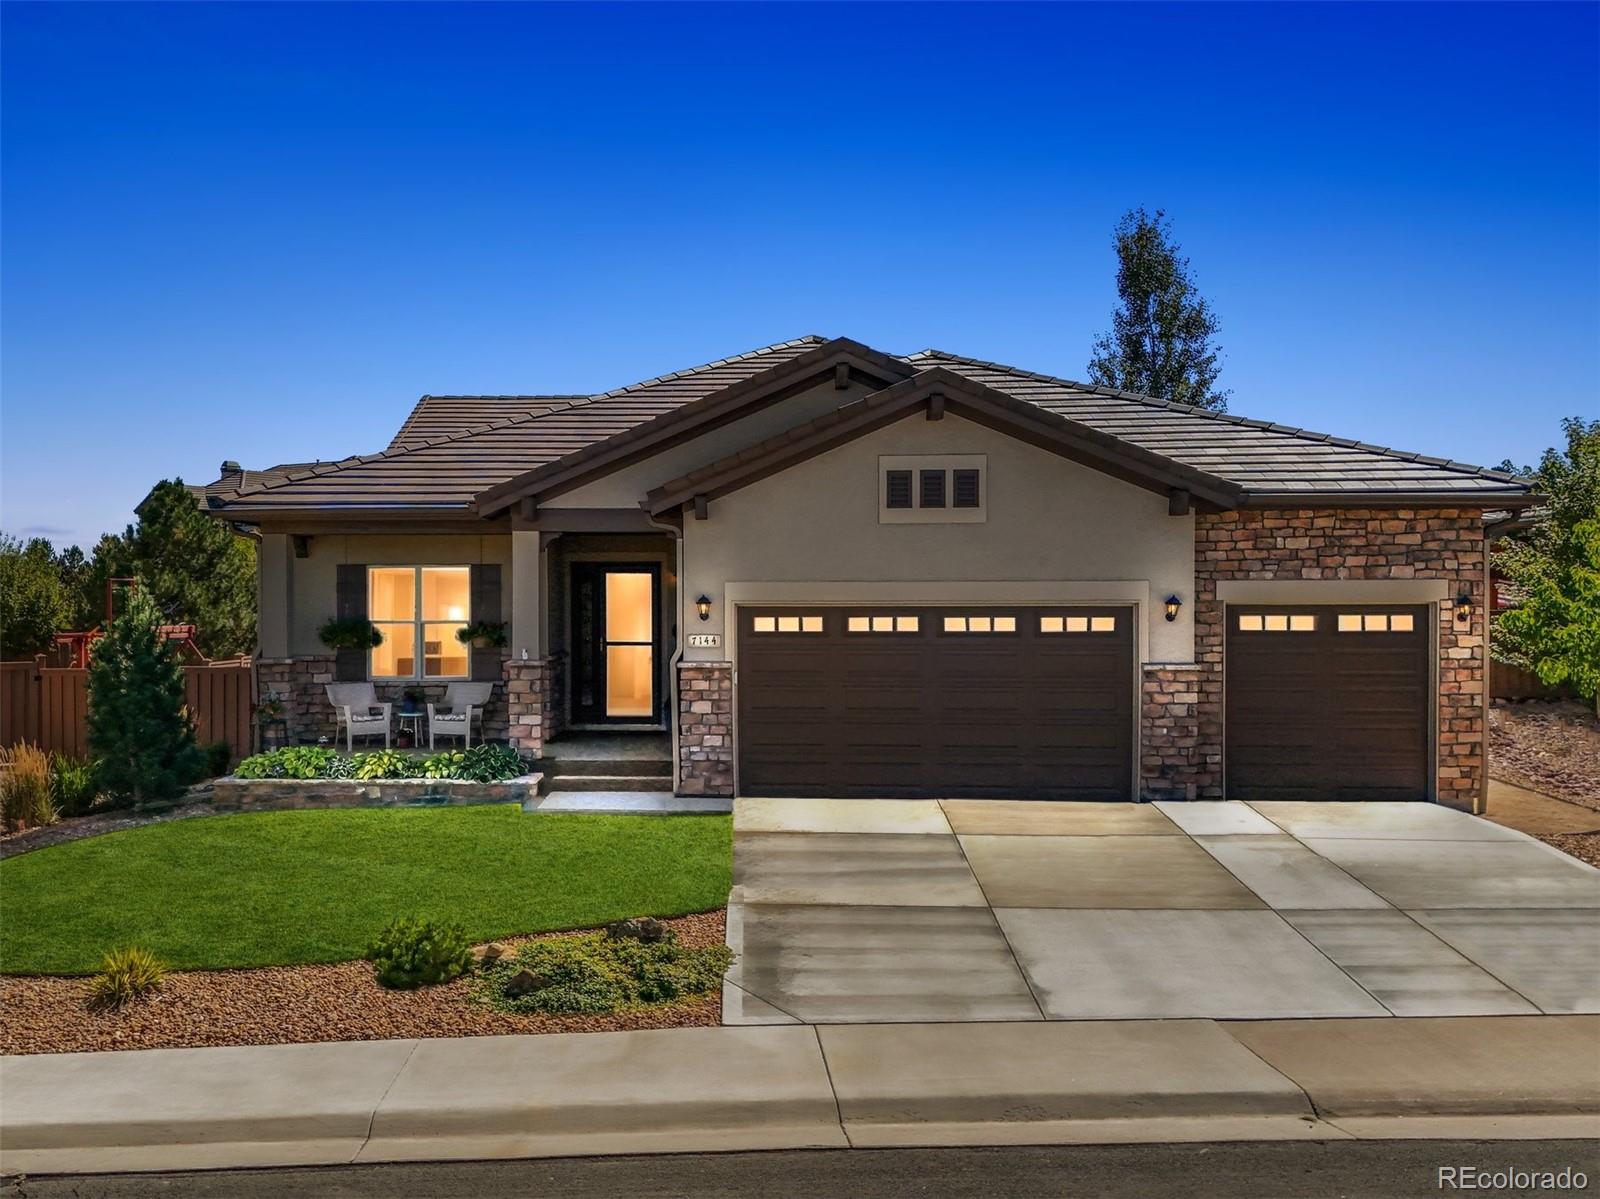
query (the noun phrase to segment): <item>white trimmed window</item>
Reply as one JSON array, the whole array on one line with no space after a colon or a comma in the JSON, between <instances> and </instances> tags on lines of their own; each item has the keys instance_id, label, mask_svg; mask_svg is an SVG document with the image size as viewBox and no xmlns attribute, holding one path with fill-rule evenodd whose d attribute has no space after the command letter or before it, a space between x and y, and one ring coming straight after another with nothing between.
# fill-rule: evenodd
<instances>
[{"instance_id":1,"label":"white trimmed window","mask_svg":"<svg viewBox=\"0 0 1600 1199\"><path fill-rule=\"evenodd\" d=\"M986 455L897 455L879 457L879 523L982 523L986 521L987 490Z\"/></svg>"},{"instance_id":2,"label":"white trimmed window","mask_svg":"<svg viewBox=\"0 0 1600 1199\"><path fill-rule=\"evenodd\" d=\"M456 633L470 621L471 567L380 567L368 568L368 617L383 636L383 642L370 652L370 677L374 679L465 679L470 677L470 647L459 640Z\"/></svg>"}]
</instances>

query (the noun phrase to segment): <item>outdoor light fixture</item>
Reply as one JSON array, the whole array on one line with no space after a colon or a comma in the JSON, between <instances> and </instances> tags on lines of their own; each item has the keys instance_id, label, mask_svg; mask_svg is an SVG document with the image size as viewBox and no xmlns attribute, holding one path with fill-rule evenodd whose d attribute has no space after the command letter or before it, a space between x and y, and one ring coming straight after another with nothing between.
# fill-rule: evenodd
<instances>
[{"instance_id":1,"label":"outdoor light fixture","mask_svg":"<svg viewBox=\"0 0 1600 1199\"><path fill-rule=\"evenodd\" d=\"M702 594L695 600L695 605L700 619L703 621L709 620L712 601L707 595Z\"/></svg>"},{"instance_id":2,"label":"outdoor light fixture","mask_svg":"<svg viewBox=\"0 0 1600 1199\"><path fill-rule=\"evenodd\" d=\"M1473 603L1471 593L1463 592L1456 599L1454 605L1455 621L1462 624L1469 623L1472 617Z\"/></svg>"},{"instance_id":3,"label":"outdoor light fixture","mask_svg":"<svg viewBox=\"0 0 1600 1199\"><path fill-rule=\"evenodd\" d=\"M1175 594L1168 596L1165 602L1165 619L1169 622L1175 621L1182 604L1180 597Z\"/></svg>"}]
</instances>

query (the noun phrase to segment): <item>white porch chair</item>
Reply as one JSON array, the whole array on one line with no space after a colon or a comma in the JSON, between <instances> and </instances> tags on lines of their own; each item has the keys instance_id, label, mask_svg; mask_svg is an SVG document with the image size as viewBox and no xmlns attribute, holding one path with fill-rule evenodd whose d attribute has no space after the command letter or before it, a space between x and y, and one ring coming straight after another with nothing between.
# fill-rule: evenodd
<instances>
[{"instance_id":1,"label":"white porch chair","mask_svg":"<svg viewBox=\"0 0 1600 1199\"><path fill-rule=\"evenodd\" d=\"M471 746L472 725L477 724L481 741L484 710L492 697L493 683L452 682L448 684L443 703L437 705L430 702L427 706L429 725L429 749L433 750L435 738L439 736L464 738L464 748Z\"/></svg>"},{"instance_id":2,"label":"white porch chair","mask_svg":"<svg viewBox=\"0 0 1600 1199\"><path fill-rule=\"evenodd\" d=\"M383 736L385 749L390 747L392 704L380 702L376 696L374 684L368 683L331 683L326 685L327 697L336 710L336 729L335 742L342 729L347 741L347 752L353 752L353 740L355 736Z\"/></svg>"}]
</instances>

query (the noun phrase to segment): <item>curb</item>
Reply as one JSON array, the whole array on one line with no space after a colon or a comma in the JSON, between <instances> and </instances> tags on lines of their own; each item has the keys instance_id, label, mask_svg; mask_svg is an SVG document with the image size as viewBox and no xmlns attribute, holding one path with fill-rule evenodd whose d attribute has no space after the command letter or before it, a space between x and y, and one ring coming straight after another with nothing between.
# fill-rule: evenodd
<instances>
[{"instance_id":1,"label":"curb","mask_svg":"<svg viewBox=\"0 0 1600 1199\"><path fill-rule=\"evenodd\" d=\"M1600 1075L1591 1052L1600 1039L1600 1016L1236 1021L1198 1020L836 1026L789 1025L46 1055L0 1059L0 1171L42 1174L284 1166L370 1162L779 1149L1421 1137L1600 1137Z\"/></svg>"}]
</instances>

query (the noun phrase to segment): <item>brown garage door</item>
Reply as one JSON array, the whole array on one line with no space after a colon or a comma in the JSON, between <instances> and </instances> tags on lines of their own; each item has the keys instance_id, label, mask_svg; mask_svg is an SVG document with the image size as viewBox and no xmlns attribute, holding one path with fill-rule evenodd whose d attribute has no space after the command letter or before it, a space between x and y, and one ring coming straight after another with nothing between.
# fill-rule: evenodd
<instances>
[{"instance_id":1,"label":"brown garage door","mask_svg":"<svg viewBox=\"0 0 1600 1199\"><path fill-rule=\"evenodd\" d=\"M1109 800L1131 799L1133 760L1133 634L1130 609L1122 608L739 608L738 741L741 792L748 795L870 797L1024 797Z\"/></svg>"},{"instance_id":2,"label":"brown garage door","mask_svg":"<svg viewBox=\"0 0 1600 1199\"><path fill-rule=\"evenodd\" d=\"M1225 785L1229 798L1248 800L1423 800L1428 793L1429 725L1428 608L1373 606L1230 607L1226 609Z\"/></svg>"}]
</instances>

